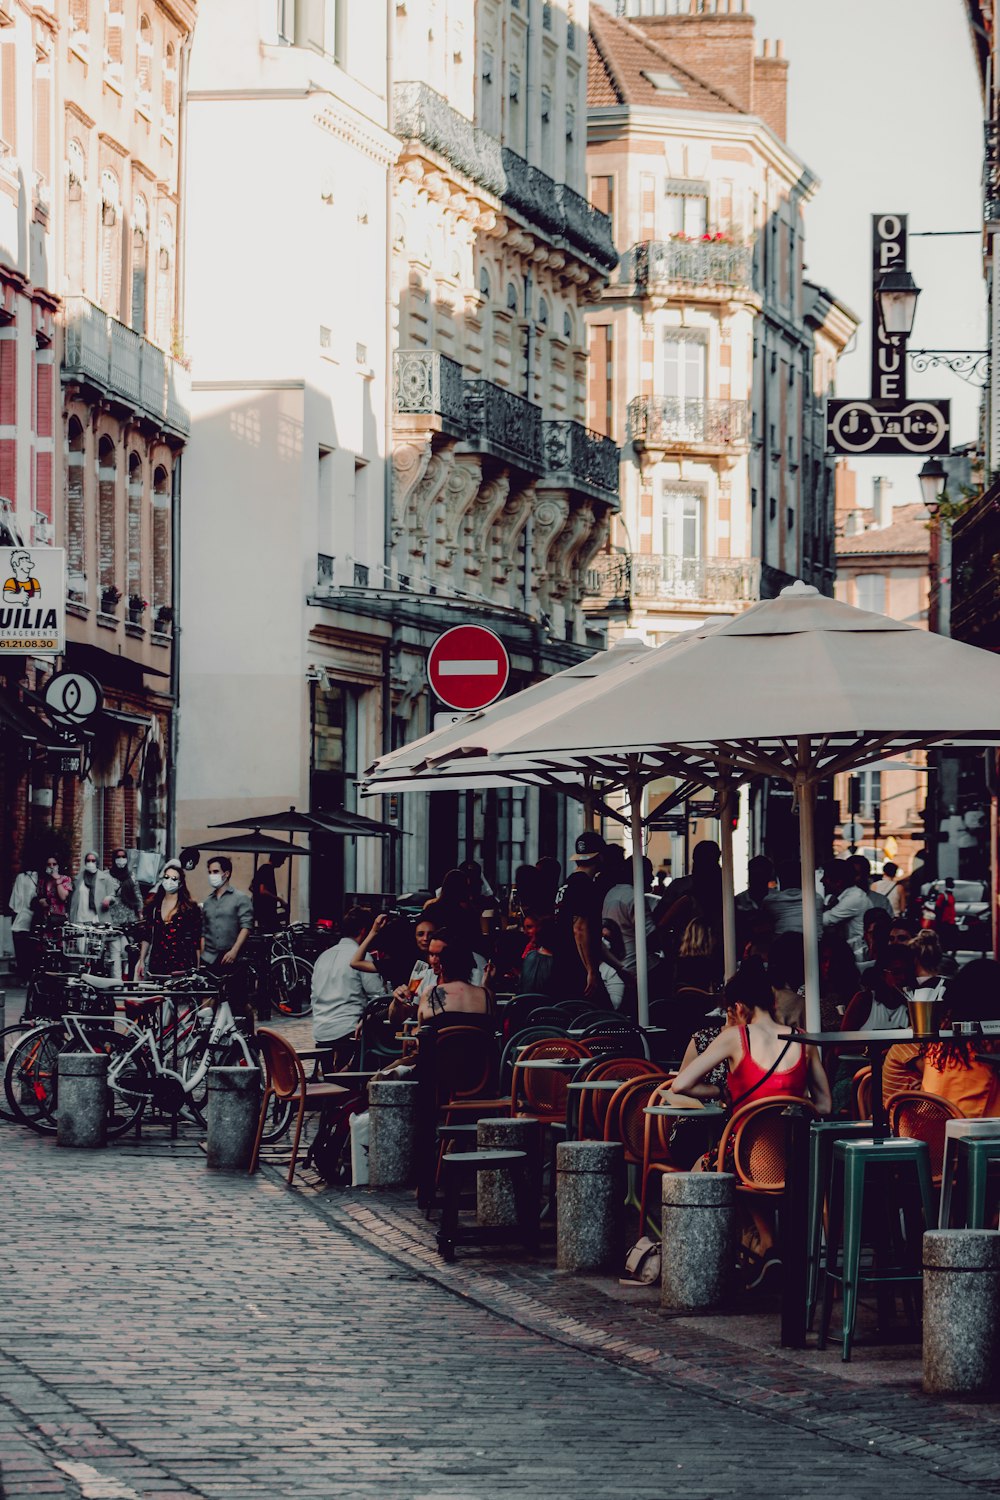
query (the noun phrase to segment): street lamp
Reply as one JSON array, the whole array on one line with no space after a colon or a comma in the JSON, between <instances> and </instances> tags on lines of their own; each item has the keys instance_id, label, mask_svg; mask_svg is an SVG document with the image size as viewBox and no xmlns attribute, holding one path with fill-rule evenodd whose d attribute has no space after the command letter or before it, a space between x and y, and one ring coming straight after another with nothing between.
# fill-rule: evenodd
<instances>
[{"instance_id":1,"label":"street lamp","mask_svg":"<svg viewBox=\"0 0 1000 1500\"><path fill-rule=\"evenodd\" d=\"M935 517L946 492L948 480L948 474L940 459L936 457L929 457L920 469L918 476L925 505L932 518Z\"/></svg>"},{"instance_id":2,"label":"street lamp","mask_svg":"<svg viewBox=\"0 0 1000 1500\"><path fill-rule=\"evenodd\" d=\"M898 267L884 272L876 284L874 294L882 327L889 337L908 338L913 328L917 302L920 292L909 270L904 267Z\"/></svg>"}]
</instances>

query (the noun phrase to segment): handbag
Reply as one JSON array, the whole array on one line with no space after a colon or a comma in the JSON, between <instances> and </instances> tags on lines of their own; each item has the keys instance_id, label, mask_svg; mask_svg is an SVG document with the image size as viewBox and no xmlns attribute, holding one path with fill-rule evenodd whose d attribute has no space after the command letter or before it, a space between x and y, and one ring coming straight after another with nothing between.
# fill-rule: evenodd
<instances>
[{"instance_id":1,"label":"handbag","mask_svg":"<svg viewBox=\"0 0 1000 1500\"><path fill-rule=\"evenodd\" d=\"M625 1265L626 1275L620 1278L620 1284L627 1285L633 1284L654 1285L659 1281L661 1273L661 1245L648 1236L643 1236L631 1248L626 1258Z\"/></svg>"}]
</instances>

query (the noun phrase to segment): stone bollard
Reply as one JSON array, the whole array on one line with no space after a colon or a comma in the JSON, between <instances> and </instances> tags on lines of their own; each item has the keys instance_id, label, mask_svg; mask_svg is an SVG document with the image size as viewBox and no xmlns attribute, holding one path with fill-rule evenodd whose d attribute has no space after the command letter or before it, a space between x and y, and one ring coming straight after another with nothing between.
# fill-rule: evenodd
<instances>
[{"instance_id":1,"label":"stone bollard","mask_svg":"<svg viewBox=\"0 0 1000 1500\"><path fill-rule=\"evenodd\" d=\"M106 1145L107 1086L108 1056L103 1053L60 1053L58 1060L58 1091L57 1144L61 1147L95 1149Z\"/></svg>"},{"instance_id":2,"label":"stone bollard","mask_svg":"<svg viewBox=\"0 0 1000 1500\"><path fill-rule=\"evenodd\" d=\"M261 1075L259 1069L246 1067L209 1067L208 1074L207 1132L206 1167L222 1171L245 1172L249 1167L261 1109Z\"/></svg>"},{"instance_id":3,"label":"stone bollard","mask_svg":"<svg viewBox=\"0 0 1000 1500\"><path fill-rule=\"evenodd\" d=\"M410 1185L413 1178L416 1156L416 1137L418 1084L412 1081L374 1080L369 1083L369 1188L384 1188Z\"/></svg>"},{"instance_id":4,"label":"stone bollard","mask_svg":"<svg viewBox=\"0 0 1000 1500\"><path fill-rule=\"evenodd\" d=\"M541 1122L537 1120L499 1117L480 1119L477 1126L477 1149L512 1149L526 1152L527 1191L530 1202L541 1212L542 1172L542 1149ZM514 1227L517 1223L513 1168L477 1173L477 1223L487 1227Z\"/></svg>"},{"instance_id":5,"label":"stone bollard","mask_svg":"<svg viewBox=\"0 0 1000 1500\"><path fill-rule=\"evenodd\" d=\"M622 1238L625 1192L625 1174L623 1148L619 1142L561 1142L556 1147L557 1165L557 1269L570 1272L619 1270L622 1257Z\"/></svg>"},{"instance_id":6,"label":"stone bollard","mask_svg":"<svg viewBox=\"0 0 1000 1500\"><path fill-rule=\"evenodd\" d=\"M927 1231L923 1238L923 1391L960 1400L995 1396L1000 1378L1000 1231L962 1230Z\"/></svg>"},{"instance_id":7,"label":"stone bollard","mask_svg":"<svg viewBox=\"0 0 1000 1500\"><path fill-rule=\"evenodd\" d=\"M726 1298L735 1265L737 1236L736 1178L730 1173L673 1173L662 1176L661 1308L676 1311L695 1311L717 1307Z\"/></svg>"}]
</instances>

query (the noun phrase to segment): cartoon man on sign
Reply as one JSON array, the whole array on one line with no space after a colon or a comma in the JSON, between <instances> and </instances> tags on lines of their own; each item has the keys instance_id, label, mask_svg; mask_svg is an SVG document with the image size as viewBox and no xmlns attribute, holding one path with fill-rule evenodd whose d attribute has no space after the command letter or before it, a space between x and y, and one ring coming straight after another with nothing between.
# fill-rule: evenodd
<instances>
[{"instance_id":1,"label":"cartoon man on sign","mask_svg":"<svg viewBox=\"0 0 1000 1500\"><path fill-rule=\"evenodd\" d=\"M33 575L35 565L29 552L22 550L11 553L10 564L13 576L4 581L3 595L4 601L30 603L41 593L41 585Z\"/></svg>"}]
</instances>

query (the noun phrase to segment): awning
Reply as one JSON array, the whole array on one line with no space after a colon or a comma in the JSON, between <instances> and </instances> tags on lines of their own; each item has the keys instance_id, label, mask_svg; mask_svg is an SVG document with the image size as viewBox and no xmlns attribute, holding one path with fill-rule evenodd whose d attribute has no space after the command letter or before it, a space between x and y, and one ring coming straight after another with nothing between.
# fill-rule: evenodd
<instances>
[{"instance_id":1,"label":"awning","mask_svg":"<svg viewBox=\"0 0 1000 1500\"><path fill-rule=\"evenodd\" d=\"M62 751L72 747L61 741L55 731L15 697L10 690L0 688L0 723L5 733L12 734L22 743L37 745L43 749Z\"/></svg>"}]
</instances>

